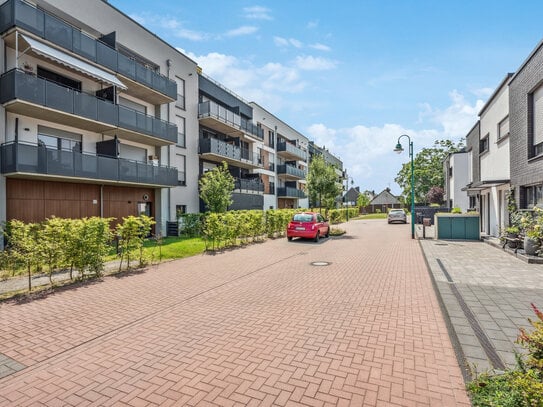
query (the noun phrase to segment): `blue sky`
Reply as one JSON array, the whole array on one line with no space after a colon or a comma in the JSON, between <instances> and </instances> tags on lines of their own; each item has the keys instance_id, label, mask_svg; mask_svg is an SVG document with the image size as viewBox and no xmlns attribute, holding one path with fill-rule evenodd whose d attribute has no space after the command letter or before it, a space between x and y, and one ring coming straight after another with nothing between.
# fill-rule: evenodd
<instances>
[{"instance_id":1,"label":"blue sky","mask_svg":"<svg viewBox=\"0 0 543 407\"><path fill-rule=\"evenodd\" d=\"M364 0L339 2L290 0L260 1L239 0L198 2L162 0L110 0L110 3L197 61L206 73L249 101L255 101L296 129L341 158L356 186L378 192L387 186L399 194L394 179L403 162L408 162L408 154L398 155L392 152L399 135L406 133L413 138L415 153L438 139L460 140L475 123L479 110L507 72L514 72L543 37L535 18L543 14L543 1L523 1L521 7L505 1L466 1Z\"/></svg>"}]
</instances>

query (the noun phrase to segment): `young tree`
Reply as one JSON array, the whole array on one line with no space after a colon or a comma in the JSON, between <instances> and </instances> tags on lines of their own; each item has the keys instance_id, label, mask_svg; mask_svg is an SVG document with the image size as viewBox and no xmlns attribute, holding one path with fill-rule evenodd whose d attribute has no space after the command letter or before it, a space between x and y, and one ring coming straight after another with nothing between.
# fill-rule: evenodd
<instances>
[{"instance_id":1,"label":"young tree","mask_svg":"<svg viewBox=\"0 0 543 407\"><path fill-rule=\"evenodd\" d=\"M357 198L357 206L361 207L359 208L364 208L368 206L370 202L370 200L368 196L364 193L361 193Z\"/></svg>"},{"instance_id":2,"label":"young tree","mask_svg":"<svg viewBox=\"0 0 543 407\"><path fill-rule=\"evenodd\" d=\"M459 151L464 145L462 140L455 144L452 140L437 140L432 147L422 149L414 158L415 198L415 202L426 202L426 195L431 187L437 186L443 188L444 186L444 178L443 161L448 154ZM410 206L411 200L411 163L409 162L403 164L401 169L394 181L403 189L402 196L405 204Z\"/></svg>"},{"instance_id":3,"label":"young tree","mask_svg":"<svg viewBox=\"0 0 543 407\"><path fill-rule=\"evenodd\" d=\"M326 163L323 157L318 155L311 160L307 177L307 187L310 199L310 201L318 203L319 206L325 205L328 210L335 201L335 198L342 193L342 186L337 181L337 175L333 166Z\"/></svg>"},{"instance_id":4,"label":"young tree","mask_svg":"<svg viewBox=\"0 0 543 407\"><path fill-rule=\"evenodd\" d=\"M221 213L226 212L228 208L232 203L232 194L235 185L233 176L229 173L227 163L223 161L222 164L216 167L212 170L205 173L200 180L199 184L200 188L200 197L204 202L209 211L215 213Z\"/></svg>"}]
</instances>

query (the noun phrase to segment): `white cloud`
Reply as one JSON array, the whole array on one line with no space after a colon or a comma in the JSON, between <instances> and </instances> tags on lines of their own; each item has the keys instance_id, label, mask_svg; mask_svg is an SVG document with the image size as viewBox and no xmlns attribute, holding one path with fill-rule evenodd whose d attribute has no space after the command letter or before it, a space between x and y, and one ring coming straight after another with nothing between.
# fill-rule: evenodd
<instances>
[{"instance_id":1,"label":"white cloud","mask_svg":"<svg viewBox=\"0 0 543 407\"><path fill-rule=\"evenodd\" d=\"M482 101L478 100L474 103L469 103L462 94L455 90L449 93L451 104L443 109L433 108L428 105L423 106L424 110L421 115L428 119L422 130L408 129L399 124L385 124L381 126L368 126L361 124L346 128L330 128L319 122L308 127L306 134L319 145L326 147L335 155L341 158L344 166L355 181L355 186L359 186L363 189L374 189L378 192L387 187L391 187L394 193L399 193L399 187L395 184L394 180L403 163L408 161L408 154L398 155L392 151L400 135L405 134L409 135L414 144L415 154L423 148L432 146L435 140L444 139L451 139L456 141L465 136L477 119L477 113L482 105Z\"/></svg>"},{"instance_id":2,"label":"white cloud","mask_svg":"<svg viewBox=\"0 0 543 407\"><path fill-rule=\"evenodd\" d=\"M233 37L247 35L252 34L258 31L258 27L254 26L243 26L227 31L224 35L228 37Z\"/></svg>"},{"instance_id":3,"label":"white cloud","mask_svg":"<svg viewBox=\"0 0 543 407\"><path fill-rule=\"evenodd\" d=\"M331 48L328 46L320 43L316 43L309 46L312 48L320 51L324 51L328 52L331 51Z\"/></svg>"},{"instance_id":4,"label":"white cloud","mask_svg":"<svg viewBox=\"0 0 543 407\"><path fill-rule=\"evenodd\" d=\"M147 28L154 29L158 28L170 30L173 35L179 38L187 39L193 41L202 41L211 38L211 34L191 30L184 27L182 22L175 18L145 13L143 14L136 15L134 14L129 16L142 25L146 26Z\"/></svg>"},{"instance_id":5,"label":"white cloud","mask_svg":"<svg viewBox=\"0 0 543 407\"><path fill-rule=\"evenodd\" d=\"M295 61L297 67L302 70L312 71L323 70L329 70L333 69L337 66L337 62L329 59L319 57L307 56L298 56Z\"/></svg>"},{"instance_id":6,"label":"white cloud","mask_svg":"<svg viewBox=\"0 0 543 407\"><path fill-rule=\"evenodd\" d=\"M296 39L292 38L287 39L282 37L276 36L274 36L274 42L276 46L284 48L291 46L295 47L296 48L302 48L304 44L300 41Z\"/></svg>"},{"instance_id":7,"label":"white cloud","mask_svg":"<svg viewBox=\"0 0 543 407\"><path fill-rule=\"evenodd\" d=\"M243 13L244 17L248 19L263 20L273 20L273 17L271 15L271 10L268 8L260 6L253 6L251 7L247 7L243 8Z\"/></svg>"},{"instance_id":8,"label":"white cloud","mask_svg":"<svg viewBox=\"0 0 543 407\"><path fill-rule=\"evenodd\" d=\"M313 21L309 21L306 26L309 29L314 29L318 27L319 25L319 20L311 20Z\"/></svg>"}]
</instances>

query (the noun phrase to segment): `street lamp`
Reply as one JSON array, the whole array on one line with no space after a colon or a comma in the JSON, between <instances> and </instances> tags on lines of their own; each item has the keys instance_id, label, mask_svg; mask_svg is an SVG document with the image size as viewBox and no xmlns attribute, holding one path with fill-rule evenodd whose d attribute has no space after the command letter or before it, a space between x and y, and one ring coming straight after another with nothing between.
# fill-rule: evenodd
<instances>
[{"instance_id":1,"label":"street lamp","mask_svg":"<svg viewBox=\"0 0 543 407\"><path fill-rule=\"evenodd\" d=\"M404 150L400 142L401 137L406 137L409 141L409 154L411 162L411 236L413 240L415 237L415 202L414 179L414 172L413 149L413 143L408 135L403 135L399 136L396 147L394 149L395 152L400 153L404 151Z\"/></svg>"}]
</instances>

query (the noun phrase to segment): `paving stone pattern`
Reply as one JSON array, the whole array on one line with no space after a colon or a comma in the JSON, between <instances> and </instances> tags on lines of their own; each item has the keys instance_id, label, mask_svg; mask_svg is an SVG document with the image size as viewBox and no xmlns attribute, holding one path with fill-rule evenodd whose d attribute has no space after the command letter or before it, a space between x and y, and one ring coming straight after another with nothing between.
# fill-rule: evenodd
<instances>
[{"instance_id":1,"label":"paving stone pattern","mask_svg":"<svg viewBox=\"0 0 543 407\"><path fill-rule=\"evenodd\" d=\"M535 317L530 305L534 303L543 309L543 265L527 263L497 248L482 242L420 240L421 244L444 301L452 324L466 358L466 367L473 372L488 371L493 367L452 292L448 283L436 260L441 261L451 277L455 285L499 356L506 366L512 367L516 366L515 352L523 352L522 348L515 343L521 327L531 329L528 319Z\"/></svg>"},{"instance_id":2,"label":"paving stone pattern","mask_svg":"<svg viewBox=\"0 0 543 407\"><path fill-rule=\"evenodd\" d=\"M166 263L124 278L106 277L102 282L54 294L43 299L23 304L0 304L0 340L3 354L28 367L0 380L0 405L132 405L214 405L397 406L469 406L462 377L419 244L410 238L409 225L390 225L379 221L353 221L348 224L349 237L324 239L317 244L279 239L216 255L204 255ZM318 267L309 264L315 261L327 261L331 265Z\"/></svg>"}]
</instances>

